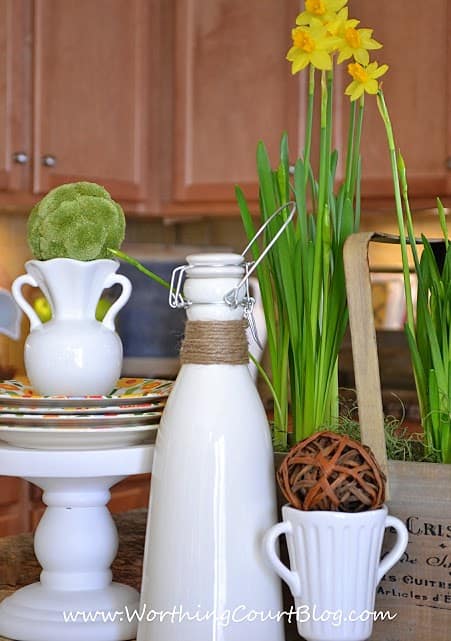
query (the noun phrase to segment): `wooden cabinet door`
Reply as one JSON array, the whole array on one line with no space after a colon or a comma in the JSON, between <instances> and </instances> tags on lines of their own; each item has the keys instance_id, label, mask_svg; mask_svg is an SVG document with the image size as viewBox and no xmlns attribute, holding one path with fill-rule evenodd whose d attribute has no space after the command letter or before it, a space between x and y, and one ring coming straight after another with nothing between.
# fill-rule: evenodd
<instances>
[{"instance_id":1,"label":"wooden cabinet door","mask_svg":"<svg viewBox=\"0 0 451 641\"><path fill-rule=\"evenodd\" d=\"M152 3L144 0L34 0L34 192L44 192L61 183L82 180L95 181L105 186L115 198L136 202L145 196L147 139L145 122L147 114L147 66L150 44L147 35Z\"/></svg>"},{"instance_id":2,"label":"wooden cabinet door","mask_svg":"<svg viewBox=\"0 0 451 641\"><path fill-rule=\"evenodd\" d=\"M147 508L149 502L150 486L150 474L130 476L111 489L111 499L108 506L112 513L116 513L125 512L133 509L142 508Z\"/></svg>"},{"instance_id":3,"label":"wooden cabinet door","mask_svg":"<svg viewBox=\"0 0 451 641\"><path fill-rule=\"evenodd\" d=\"M31 44L29 3L25 0L0 0L0 190L12 191L27 188L29 182L31 158L30 115L30 87L29 60Z\"/></svg>"},{"instance_id":4,"label":"wooden cabinet door","mask_svg":"<svg viewBox=\"0 0 451 641\"><path fill-rule=\"evenodd\" d=\"M451 25L450 3L446 0L430 0L425 3L418 0L406 3L389 0L362 0L350 0L350 15L361 20L360 27L374 28L374 37L384 45L381 50L372 52L372 58L389 65L389 71L382 79L383 90L390 113L397 144L406 162L410 194L414 197L429 197L430 206L434 206L434 198L451 192L451 167L446 164L451 155L451 51L450 47ZM363 194L370 197L385 196L392 197L393 190L388 150L385 133L375 100L372 96L367 96L365 102L365 120L362 144L363 166Z\"/></svg>"},{"instance_id":5,"label":"wooden cabinet door","mask_svg":"<svg viewBox=\"0 0 451 641\"><path fill-rule=\"evenodd\" d=\"M175 3L174 80L173 179L172 192L173 200L179 203L203 203L206 210L215 202L235 202L234 185L239 182L249 197L257 197L255 152L258 140L263 139L276 160L281 135L286 129L290 134L293 155L297 154L298 78L292 78L285 56L290 43L290 28L296 16L297 4L286 0L208 0L179 0Z\"/></svg>"},{"instance_id":6,"label":"wooden cabinet door","mask_svg":"<svg viewBox=\"0 0 451 641\"><path fill-rule=\"evenodd\" d=\"M29 484L24 480L8 477L0 477L0 536L7 536L29 531Z\"/></svg>"},{"instance_id":7,"label":"wooden cabinet door","mask_svg":"<svg viewBox=\"0 0 451 641\"><path fill-rule=\"evenodd\" d=\"M172 186L168 189L174 210L214 212L221 209L220 203L234 202L234 184L238 183L245 187L247 195L256 197L255 151L258 140L263 139L269 148L274 164L277 160L277 148L282 131L288 130L292 157L298 154L304 128L305 72L293 78L285 56L290 43L290 30L300 9L300 4L292 0L250 0L246 2L239 0L176 0L173 21L173 69L174 73ZM383 81L383 87L392 118L397 142L405 158L413 206L434 205L435 196L451 193L451 170L450 104L451 86L450 12L448 0L432 0L428 2L394 3L390 0L349 0L350 15L361 20L361 27L373 28L375 37L385 45L382 50L374 52L374 59L391 66ZM367 95L364 131L362 144L363 166L362 190L365 208L379 200L393 205L393 189L386 137L374 97ZM345 153L349 100L343 93L349 81L345 62L337 72L335 112L335 142L343 159Z\"/></svg>"}]
</instances>

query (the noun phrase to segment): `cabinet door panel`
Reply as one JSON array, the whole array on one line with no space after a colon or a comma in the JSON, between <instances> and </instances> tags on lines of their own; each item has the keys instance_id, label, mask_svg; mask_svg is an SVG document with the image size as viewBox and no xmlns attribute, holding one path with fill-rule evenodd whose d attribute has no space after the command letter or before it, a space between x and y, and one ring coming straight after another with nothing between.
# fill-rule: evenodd
<instances>
[{"instance_id":1,"label":"cabinet door panel","mask_svg":"<svg viewBox=\"0 0 451 641\"><path fill-rule=\"evenodd\" d=\"M30 51L30 39L26 36L29 28L29 2L22 0L0 0L0 190L16 190L26 188L29 179L31 150L30 145L30 133L29 122L30 78L27 65ZM28 161L21 163L14 162L14 156L20 152L28 157Z\"/></svg>"},{"instance_id":2,"label":"cabinet door panel","mask_svg":"<svg viewBox=\"0 0 451 641\"><path fill-rule=\"evenodd\" d=\"M234 201L234 184L238 183L246 188L247 195L257 195L255 152L258 140L264 140L273 158L277 158L280 136L285 129L290 132L295 155L298 100L297 102L298 80L291 77L285 55L289 45L290 26L294 22L297 6L294 2L266 0L208 0L178 0L176 4L174 59L175 78L174 185L175 201Z\"/></svg>"},{"instance_id":3,"label":"cabinet door panel","mask_svg":"<svg viewBox=\"0 0 451 641\"><path fill-rule=\"evenodd\" d=\"M112 513L118 513L128 511L134 509L147 507L149 502L150 484L150 474L142 475L129 477L112 488L111 493L111 499L108 506Z\"/></svg>"},{"instance_id":4,"label":"cabinet door panel","mask_svg":"<svg viewBox=\"0 0 451 641\"><path fill-rule=\"evenodd\" d=\"M146 73L148 46L149 3L142 0L35 0L34 119L34 142L35 152L34 191L41 192L61 183L77 180L92 180L103 184L115 197L130 200L140 200L144 194L145 151ZM48 156L55 163L45 166L43 159Z\"/></svg>"},{"instance_id":5,"label":"cabinet door panel","mask_svg":"<svg viewBox=\"0 0 451 641\"><path fill-rule=\"evenodd\" d=\"M29 512L28 483L22 480L8 477L0 477L0 536L6 536L29 531Z\"/></svg>"},{"instance_id":6,"label":"cabinet door panel","mask_svg":"<svg viewBox=\"0 0 451 641\"><path fill-rule=\"evenodd\" d=\"M374 37L385 45L381 50L372 52L372 58L389 65L389 71L382 79L383 89L392 120L397 146L401 151L407 165L410 193L414 196L445 194L448 190L449 171L445 162L450 153L449 104L450 67L448 60L449 56L450 10L448 0L431 0L427 2L397 3L390 0L365 0L357 2L350 0L350 13L361 21L360 26L374 28ZM365 122L362 142L363 164L363 194L367 196L386 195L390 197L393 192L388 151L384 129L375 100L372 96L367 96L365 103Z\"/></svg>"}]
</instances>

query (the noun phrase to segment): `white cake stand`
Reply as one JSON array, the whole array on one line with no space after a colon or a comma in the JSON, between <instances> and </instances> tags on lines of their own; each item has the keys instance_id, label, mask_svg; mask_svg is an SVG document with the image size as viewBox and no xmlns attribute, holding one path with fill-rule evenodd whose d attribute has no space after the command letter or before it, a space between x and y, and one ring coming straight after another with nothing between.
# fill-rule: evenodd
<instances>
[{"instance_id":1,"label":"white cake stand","mask_svg":"<svg viewBox=\"0 0 451 641\"><path fill-rule=\"evenodd\" d=\"M43 489L43 500L48 506L35 532L34 545L36 556L43 568L38 582L20 589L0 604L0 635L22 641L123 641L135 638L138 618L130 616L134 609L138 609L139 595L132 587L112 582L111 565L117 553L118 539L116 527L106 505L110 498L110 488L127 476L151 472L154 448L152 444L117 449L80 451L58 451L26 449L0 445L0 471L1 475L22 477Z\"/></svg>"}]
</instances>

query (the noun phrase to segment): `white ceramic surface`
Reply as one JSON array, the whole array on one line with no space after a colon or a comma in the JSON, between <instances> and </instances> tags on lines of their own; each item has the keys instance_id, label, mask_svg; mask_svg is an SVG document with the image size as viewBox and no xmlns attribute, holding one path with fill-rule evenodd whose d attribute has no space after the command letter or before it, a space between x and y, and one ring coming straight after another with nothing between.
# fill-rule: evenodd
<instances>
[{"instance_id":1,"label":"white ceramic surface","mask_svg":"<svg viewBox=\"0 0 451 641\"><path fill-rule=\"evenodd\" d=\"M141 446L100 451L74 452L35 451L0 445L0 468L5 476L22 476L44 490L43 499L48 506L35 532L35 553L43 569L39 582L18 590L0 604L0 635L21 641L123 641L136 637L136 620L128 621L126 616L114 616L115 611L133 610L138 604L139 596L136 590L122 584L112 583L110 566L117 552L117 531L106 505L110 497L109 489L128 475L147 473L152 469L153 446ZM63 613L78 612L96 614L96 621L84 622L82 616L71 622L65 622Z\"/></svg>"},{"instance_id":2,"label":"white ceramic surface","mask_svg":"<svg viewBox=\"0 0 451 641\"><path fill-rule=\"evenodd\" d=\"M179 615L143 620L138 629L138 641L283 641L283 621L261 619L271 611L276 614L282 607L280 581L265 561L262 546L263 533L276 521L276 504L272 445L265 412L246 364L240 365L214 364L209 365L185 364L181 369L165 408L157 437L145 557L141 607L169 613L178 608ZM189 270L183 294L193 302L187 312L188 318L199 320L229 320L242 318L243 308L233 309L220 302L225 294L238 283L243 272L241 256L210 256L202 257L203 266ZM188 263L199 263L198 257L188 257ZM233 263L231 268L220 267L224 262ZM263 613L253 619L253 611ZM218 267L208 267L214 260Z\"/></svg>"},{"instance_id":3,"label":"white ceramic surface","mask_svg":"<svg viewBox=\"0 0 451 641\"><path fill-rule=\"evenodd\" d=\"M308 641L364 641L372 635L373 618L367 614L374 612L375 590L382 577L400 558L406 549L408 541L408 532L402 521L389 515L385 506L380 509L357 513L344 513L324 511L301 511L287 505L282 508L283 522L274 525L265 536L264 545L267 556L276 573L288 584L295 600L295 607L299 608L298 629L300 635ZM394 548L380 561L384 531L389 526L396 530L397 537ZM286 535L291 569L287 568L279 559L277 548L278 536Z\"/></svg>"},{"instance_id":4,"label":"white ceramic surface","mask_svg":"<svg viewBox=\"0 0 451 641\"><path fill-rule=\"evenodd\" d=\"M148 442L158 429L158 425L142 425L138 426L99 428L73 428L67 429L47 427L43 428L36 427L0 426L0 440L11 445L18 447L43 450L104 450L114 448L121 448Z\"/></svg>"},{"instance_id":5,"label":"white ceramic surface","mask_svg":"<svg viewBox=\"0 0 451 641\"><path fill-rule=\"evenodd\" d=\"M126 277L115 273L119 266L119 261L104 259L89 261L79 261L66 258L57 258L47 261L30 260L26 264L27 274L19 276L12 285L12 295L30 320L30 333L26 340L24 356L27 374L33 387L43 395L63 394L73 396L93 394L105 395L110 392L120 375L122 363L122 343L114 328L114 317L127 301L131 292L131 283ZM49 302L52 310L52 320L42 324L36 313L21 292L24 283L40 288ZM96 305L104 289L119 283L122 287L121 294L108 311L101 323L95 319Z\"/></svg>"}]
</instances>

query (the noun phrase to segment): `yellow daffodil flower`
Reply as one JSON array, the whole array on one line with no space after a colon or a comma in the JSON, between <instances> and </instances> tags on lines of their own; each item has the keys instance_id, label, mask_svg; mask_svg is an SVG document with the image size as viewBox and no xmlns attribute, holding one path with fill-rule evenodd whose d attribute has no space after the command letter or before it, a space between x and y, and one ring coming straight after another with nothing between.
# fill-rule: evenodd
<instances>
[{"instance_id":1,"label":"yellow daffodil flower","mask_svg":"<svg viewBox=\"0 0 451 641\"><path fill-rule=\"evenodd\" d=\"M319 19L324 24L328 23L335 19L336 13L346 5L348 0L306 0L305 5L305 11L298 15L295 23L300 26L311 24L312 19Z\"/></svg>"},{"instance_id":2,"label":"yellow daffodil flower","mask_svg":"<svg viewBox=\"0 0 451 641\"><path fill-rule=\"evenodd\" d=\"M355 101L365 92L369 94L376 94L378 90L379 86L377 79L387 72L388 68L388 65L384 64L379 67L377 62L373 62L365 67L358 63L356 62L348 64L348 72L354 80L348 85L345 91L346 95L350 96L351 101Z\"/></svg>"},{"instance_id":3,"label":"yellow daffodil flower","mask_svg":"<svg viewBox=\"0 0 451 641\"><path fill-rule=\"evenodd\" d=\"M323 70L330 70L332 67L332 61L330 52L338 45L339 39L331 36L328 32L326 27L318 20L313 19L311 26L301 27L297 27L292 30L293 45L288 52L286 58L292 62L292 75L305 68L308 64L312 64L315 68Z\"/></svg>"},{"instance_id":4,"label":"yellow daffodil flower","mask_svg":"<svg viewBox=\"0 0 451 641\"><path fill-rule=\"evenodd\" d=\"M331 35L343 37L345 25L348 21L348 7L343 7L336 15L334 19L328 22L327 27L328 30ZM359 24L359 20L353 20L355 27Z\"/></svg>"},{"instance_id":5,"label":"yellow daffodil flower","mask_svg":"<svg viewBox=\"0 0 451 641\"><path fill-rule=\"evenodd\" d=\"M369 50L381 49L382 44L372 38L373 29L356 29L359 22L358 20L351 19L345 21L339 25L337 35L341 36L341 42L338 47L340 51L337 62L338 64L354 56L355 61L366 67L369 62Z\"/></svg>"}]
</instances>

